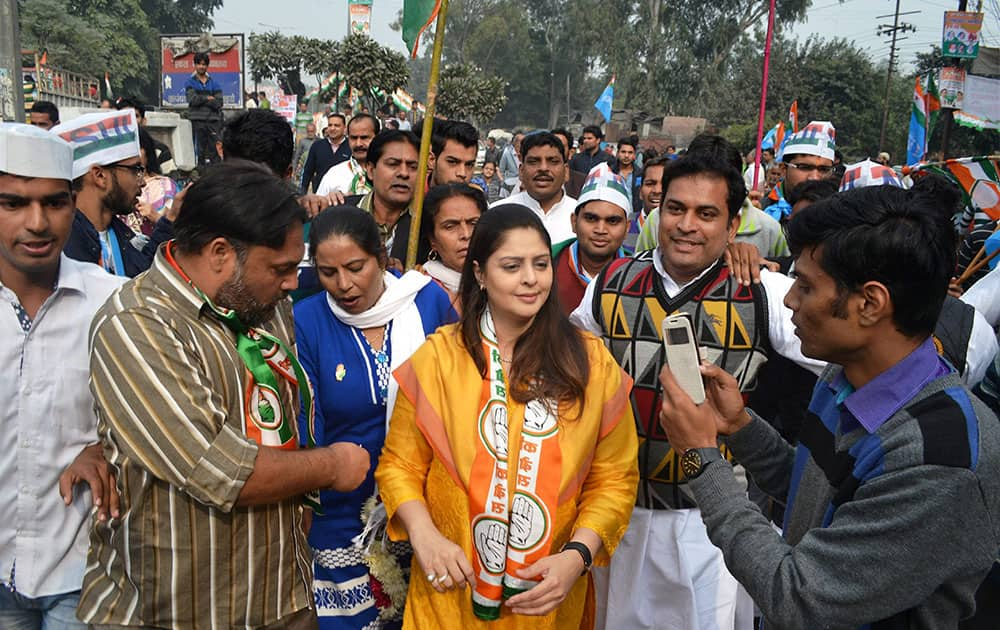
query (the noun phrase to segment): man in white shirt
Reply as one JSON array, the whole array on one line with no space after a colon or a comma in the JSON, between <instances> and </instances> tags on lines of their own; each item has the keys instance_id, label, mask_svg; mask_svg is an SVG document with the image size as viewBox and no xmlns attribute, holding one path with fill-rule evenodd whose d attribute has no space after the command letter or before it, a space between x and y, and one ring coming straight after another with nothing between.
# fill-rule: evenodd
<instances>
[{"instance_id":1,"label":"man in white shirt","mask_svg":"<svg viewBox=\"0 0 1000 630\"><path fill-rule=\"evenodd\" d=\"M348 123L347 139L351 150L351 158L330 168L323 177L316 192L317 195L325 196L335 191L339 191L346 196L367 194L372 189L366 173L368 146L382 128L377 118L367 113L360 113Z\"/></svg>"},{"instance_id":2,"label":"man in white shirt","mask_svg":"<svg viewBox=\"0 0 1000 630\"><path fill-rule=\"evenodd\" d=\"M547 132L540 132L525 136L521 143L522 162L519 168L520 180L523 191L494 203L494 206L508 203L521 204L533 210L541 219L549 234L552 243L559 243L575 237L571 221L576 206L577 200L565 193L563 187L567 173L564 149L562 142L557 136Z\"/></svg>"},{"instance_id":3,"label":"man in white shirt","mask_svg":"<svg viewBox=\"0 0 1000 630\"><path fill-rule=\"evenodd\" d=\"M10 368L7 378L0 380L0 397L5 403L0 414L0 523L0 628L87 628L75 618L88 546L91 505L87 490L73 487L82 479L91 487L100 520L119 516L115 482L97 441L94 401L89 389L88 333L93 314L125 279L105 272L98 265L72 260L61 253L74 221L74 198L71 190L73 147L56 135L27 125L0 124L0 360Z\"/></svg>"},{"instance_id":4,"label":"man in white shirt","mask_svg":"<svg viewBox=\"0 0 1000 630\"><path fill-rule=\"evenodd\" d=\"M763 269L759 284L740 286L724 263L724 253L740 224L739 211L747 193L740 172L712 151L692 154L665 165L658 246L633 257L614 260L588 287L571 320L580 327L602 337L615 358L636 382L630 395L642 443L639 465L641 479L637 500L627 532L607 571L594 573L599 607L598 628L675 628L681 630L716 628L747 630L753 625L753 603L725 567L721 553L710 543L698 509L679 470L680 453L671 448L658 422L660 387L658 376L664 361L661 326L666 314L685 312L691 317L696 344L705 348L706 358L736 376L745 395L753 392L760 369L775 352L818 374L824 364L803 357L788 308L781 303L793 280Z\"/></svg>"}]
</instances>

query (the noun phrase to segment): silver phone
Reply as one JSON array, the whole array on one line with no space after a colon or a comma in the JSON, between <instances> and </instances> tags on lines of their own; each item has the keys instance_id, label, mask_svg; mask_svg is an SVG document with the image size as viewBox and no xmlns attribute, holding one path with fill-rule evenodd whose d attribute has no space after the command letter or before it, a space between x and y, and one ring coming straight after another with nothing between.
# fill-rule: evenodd
<instances>
[{"instance_id":1,"label":"silver phone","mask_svg":"<svg viewBox=\"0 0 1000 630\"><path fill-rule=\"evenodd\" d=\"M699 369L700 361L699 350L694 338L692 325L690 316L686 313L676 313L664 318L662 325L662 335L665 351L667 364L678 383L696 404L702 404L706 398L702 376Z\"/></svg>"}]
</instances>

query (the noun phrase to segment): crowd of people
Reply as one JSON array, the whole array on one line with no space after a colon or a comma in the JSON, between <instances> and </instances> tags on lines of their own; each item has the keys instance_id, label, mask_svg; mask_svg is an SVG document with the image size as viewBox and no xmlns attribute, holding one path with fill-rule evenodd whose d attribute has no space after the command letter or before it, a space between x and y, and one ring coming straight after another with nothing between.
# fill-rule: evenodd
<instances>
[{"instance_id":1,"label":"crowd of people","mask_svg":"<svg viewBox=\"0 0 1000 630\"><path fill-rule=\"evenodd\" d=\"M0 628L557 628L721 630L841 628L995 628L1000 621L1000 365L996 329L1000 322L999 269L959 283L958 253L987 222L964 204L956 185L936 175L902 179L883 159L844 164L831 122L812 122L762 158L763 169L718 135L700 134L684 150L656 152L627 136L609 153L601 128L533 130L485 140L485 161L477 164L481 133L465 120L425 119L407 128L365 112L331 112L320 125L304 114L294 125L262 106L194 127L200 150L220 157L183 190L162 171L170 151L147 134L142 104L121 98L116 109L60 122L58 110L36 102L30 125L0 124L0 297L1 355L11 367L0 457ZM705 401L696 405L666 359L664 322L683 314L700 354ZM219 98L198 57L189 88L206 116L219 112ZM419 136L431 124L427 195L416 206ZM955 217L972 214L973 226L956 231Z\"/></svg>"}]
</instances>

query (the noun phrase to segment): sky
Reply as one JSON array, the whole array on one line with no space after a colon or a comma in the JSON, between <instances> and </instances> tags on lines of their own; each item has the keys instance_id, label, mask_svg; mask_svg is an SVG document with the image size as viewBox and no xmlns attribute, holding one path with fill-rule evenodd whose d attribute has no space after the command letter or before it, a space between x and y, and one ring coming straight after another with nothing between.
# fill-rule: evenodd
<instances>
[{"instance_id":1,"label":"sky","mask_svg":"<svg viewBox=\"0 0 1000 630\"><path fill-rule=\"evenodd\" d=\"M347 18L347 0L226 0L225 5L213 15L217 33L232 32L252 33L277 30L285 34L338 40L346 36ZM889 57L888 37L876 35L878 24L891 25L896 0L813 0L806 22L796 25L792 31L800 40L815 35L825 38L843 37L868 50L872 59L878 61ZM919 13L901 16L900 23L911 23L917 30L900 35L899 47L902 70L907 71L917 52L927 51L932 43L940 43L944 11L958 9L958 0L900 0L900 13L918 11ZM372 36L381 43L405 51L400 35L388 26L395 21L402 6L402 0L374 0L372 11ZM985 14L983 40L985 45L1000 46L1000 0L983 0ZM974 8L978 0L969 0L970 8Z\"/></svg>"}]
</instances>

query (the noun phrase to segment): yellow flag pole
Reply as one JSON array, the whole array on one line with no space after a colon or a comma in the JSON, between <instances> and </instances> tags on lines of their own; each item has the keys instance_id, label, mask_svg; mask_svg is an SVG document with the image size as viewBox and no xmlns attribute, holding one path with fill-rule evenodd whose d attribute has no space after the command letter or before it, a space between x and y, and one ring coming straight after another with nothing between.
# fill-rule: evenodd
<instances>
[{"instance_id":1,"label":"yellow flag pole","mask_svg":"<svg viewBox=\"0 0 1000 630\"><path fill-rule=\"evenodd\" d=\"M419 239L423 200L425 196L429 156L437 90L448 6L448 0L441 0L436 23L431 65L426 100L426 104L419 156L418 174L413 202L411 207L413 214L411 222L405 266L409 270L415 266Z\"/></svg>"}]
</instances>

